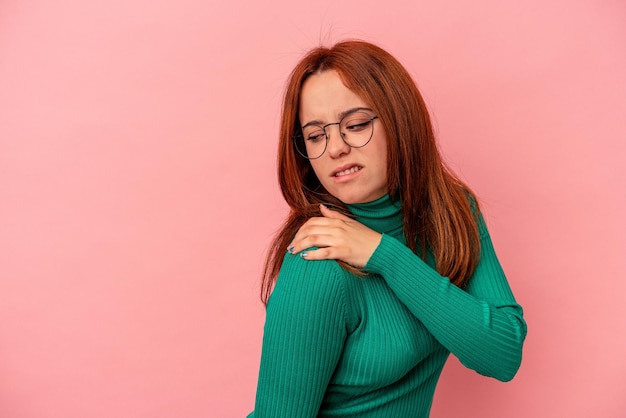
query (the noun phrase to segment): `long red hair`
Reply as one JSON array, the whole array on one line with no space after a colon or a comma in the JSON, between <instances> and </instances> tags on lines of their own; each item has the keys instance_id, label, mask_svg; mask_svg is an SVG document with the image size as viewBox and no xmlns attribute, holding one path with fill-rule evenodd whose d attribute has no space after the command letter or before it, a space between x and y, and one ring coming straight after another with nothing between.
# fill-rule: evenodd
<instances>
[{"instance_id":1,"label":"long red hair","mask_svg":"<svg viewBox=\"0 0 626 418\"><path fill-rule=\"evenodd\" d=\"M319 203L325 203L347 211L346 206L326 191L316 177L309 162L295 151L292 138L299 127L299 107L301 88L307 77L314 73L331 69L337 71L346 86L364 100L379 117L387 138L388 172L388 191L391 199L399 199L402 205L403 228L407 244L418 256L425 258L427 247L434 253L437 271L459 287L463 287L476 267L480 254L477 220L479 211L476 199L471 190L446 167L439 153L426 105L410 75L394 57L379 47L363 41L343 41L330 48L318 47L310 51L294 68L289 78L283 102L278 154L278 177L283 196L290 208L290 213L271 244L266 258L261 293L262 302L267 303L280 269L287 247L302 224L312 216L319 216Z\"/></svg>"}]
</instances>

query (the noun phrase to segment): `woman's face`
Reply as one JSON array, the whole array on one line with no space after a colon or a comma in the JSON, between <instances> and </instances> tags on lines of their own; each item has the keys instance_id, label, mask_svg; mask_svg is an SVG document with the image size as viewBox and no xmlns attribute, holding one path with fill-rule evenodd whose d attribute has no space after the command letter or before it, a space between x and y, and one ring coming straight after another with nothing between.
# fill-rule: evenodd
<instances>
[{"instance_id":1,"label":"woman's face","mask_svg":"<svg viewBox=\"0 0 626 418\"><path fill-rule=\"evenodd\" d=\"M330 194L347 204L364 203L373 201L387 194L387 157L386 136L379 120L374 120L373 136L368 144L360 148L352 148L343 141L339 133L339 125L331 125L326 128L329 137L327 148L321 157L310 160L313 169L320 182ZM333 69L313 74L307 78L302 87L299 111L301 127L313 123L321 126L339 121L345 114L359 108L372 116L376 116L368 104L344 85L338 73Z\"/></svg>"}]
</instances>

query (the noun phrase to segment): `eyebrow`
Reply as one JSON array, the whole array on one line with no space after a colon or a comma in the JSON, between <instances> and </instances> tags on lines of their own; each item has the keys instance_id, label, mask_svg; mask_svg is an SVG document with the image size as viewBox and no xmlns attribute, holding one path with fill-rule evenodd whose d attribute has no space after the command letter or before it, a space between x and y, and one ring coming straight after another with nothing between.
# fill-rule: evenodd
<instances>
[{"instance_id":1,"label":"eyebrow","mask_svg":"<svg viewBox=\"0 0 626 418\"><path fill-rule=\"evenodd\" d=\"M356 107L341 112L337 115L338 119L338 121L340 121L347 115L355 112L360 111L366 110L371 112L373 110L371 108L363 107ZM314 120L308 122L300 128L304 128L311 125L323 125L325 121L318 120Z\"/></svg>"}]
</instances>

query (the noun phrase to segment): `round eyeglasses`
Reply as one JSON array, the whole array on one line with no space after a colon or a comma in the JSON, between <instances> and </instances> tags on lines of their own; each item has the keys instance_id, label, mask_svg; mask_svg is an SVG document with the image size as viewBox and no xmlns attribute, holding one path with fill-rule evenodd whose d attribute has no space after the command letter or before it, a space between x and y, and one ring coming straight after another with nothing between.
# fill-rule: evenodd
<instances>
[{"instance_id":1,"label":"round eyeglasses","mask_svg":"<svg viewBox=\"0 0 626 418\"><path fill-rule=\"evenodd\" d=\"M299 154L308 159L316 159L322 156L327 148L329 137L327 130L328 126L339 125L339 130L340 136L344 143L353 148L361 148L368 144L373 136L374 125L373 121L378 118L362 111L356 111L346 114L339 122L329 123L325 125L308 124L301 128L293 137L295 147Z\"/></svg>"}]
</instances>

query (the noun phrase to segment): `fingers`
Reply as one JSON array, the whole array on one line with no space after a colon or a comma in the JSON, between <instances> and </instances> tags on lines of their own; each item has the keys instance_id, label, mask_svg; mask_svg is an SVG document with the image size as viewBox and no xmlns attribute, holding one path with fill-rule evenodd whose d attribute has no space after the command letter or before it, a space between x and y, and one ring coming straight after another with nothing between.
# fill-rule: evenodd
<instances>
[{"instance_id":1,"label":"fingers","mask_svg":"<svg viewBox=\"0 0 626 418\"><path fill-rule=\"evenodd\" d=\"M347 220L351 220L350 218L340 213L340 212L329 209L328 207L322 204L320 204L320 210L323 216L327 218L336 219Z\"/></svg>"},{"instance_id":2,"label":"fingers","mask_svg":"<svg viewBox=\"0 0 626 418\"><path fill-rule=\"evenodd\" d=\"M330 247L325 247L327 248L322 248L314 250L309 250L303 251L299 253L300 257L301 257L307 260L317 260L334 259L338 259L340 258L339 254Z\"/></svg>"},{"instance_id":3,"label":"fingers","mask_svg":"<svg viewBox=\"0 0 626 418\"><path fill-rule=\"evenodd\" d=\"M345 223L340 220L319 217L315 217L310 219L301 226L288 247L289 252L296 253L306 248L317 247L326 247L337 243L337 239L342 236L345 229Z\"/></svg>"},{"instance_id":4,"label":"fingers","mask_svg":"<svg viewBox=\"0 0 626 418\"><path fill-rule=\"evenodd\" d=\"M310 227L308 230L298 232L298 233L288 248L288 251L293 254L297 254L301 251L314 247L321 248L336 246L339 244L339 238L334 235L323 230L316 232L314 227L313 231Z\"/></svg>"}]
</instances>

